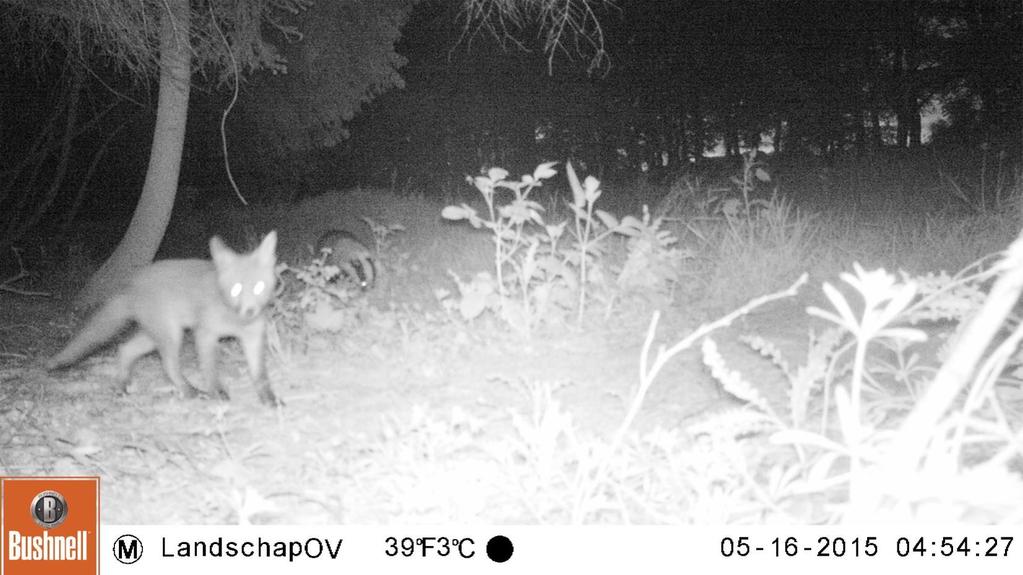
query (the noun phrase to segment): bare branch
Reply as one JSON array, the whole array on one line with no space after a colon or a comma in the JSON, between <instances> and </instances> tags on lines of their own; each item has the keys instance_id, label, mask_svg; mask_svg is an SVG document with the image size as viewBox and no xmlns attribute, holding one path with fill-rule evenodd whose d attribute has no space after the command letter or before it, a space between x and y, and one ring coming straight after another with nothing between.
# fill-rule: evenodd
<instances>
[{"instance_id":1,"label":"bare branch","mask_svg":"<svg viewBox=\"0 0 1023 575\"><path fill-rule=\"evenodd\" d=\"M39 52L26 58L41 57L51 43L60 45L69 53L77 53L83 62L98 54L108 59L139 80L155 77L158 70L158 21L168 10L163 0L0 0L0 44L21 43L39 45ZM277 47L262 38L262 25L266 24L281 32L286 41L292 41L299 35L286 20L311 6L313 0L211 0L207 3L192 2L191 29L177 29L177 34L189 34L196 70L213 69L219 82L229 81L235 70L232 59L244 70L271 69L284 71L284 62ZM226 31L229 43L222 42L218 28ZM204 17L213 12L214 18Z\"/></svg>"},{"instance_id":2,"label":"bare branch","mask_svg":"<svg viewBox=\"0 0 1023 575\"><path fill-rule=\"evenodd\" d=\"M609 64L604 46L604 32L597 15L599 9L616 9L614 0L463 0L462 14L465 19L462 38L472 39L481 31L487 31L503 45L508 42L525 49L519 37L523 29L530 23L538 24L544 43L544 51L548 56L548 70L552 71L555 54L561 53L571 58L574 54L589 59L588 72L592 73L600 69L606 70Z\"/></svg>"}]
</instances>

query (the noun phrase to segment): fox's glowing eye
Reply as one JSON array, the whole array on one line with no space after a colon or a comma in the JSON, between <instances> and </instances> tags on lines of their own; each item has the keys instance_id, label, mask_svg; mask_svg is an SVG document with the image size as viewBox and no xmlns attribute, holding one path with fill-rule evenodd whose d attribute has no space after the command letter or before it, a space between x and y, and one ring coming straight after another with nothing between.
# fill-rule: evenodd
<instances>
[{"instance_id":1,"label":"fox's glowing eye","mask_svg":"<svg viewBox=\"0 0 1023 575\"><path fill-rule=\"evenodd\" d=\"M265 289L266 286L264 281L260 281L255 284L255 285L253 289L253 293L256 295L260 295Z\"/></svg>"},{"instance_id":2,"label":"fox's glowing eye","mask_svg":"<svg viewBox=\"0 0 1023 575\"><path fill-rule=\"evenodd\" d=\"M243 287L241 283L236 283L231 286L230 294L232 298L238 298L242 291Z\"/></svg>"}]
</instances>

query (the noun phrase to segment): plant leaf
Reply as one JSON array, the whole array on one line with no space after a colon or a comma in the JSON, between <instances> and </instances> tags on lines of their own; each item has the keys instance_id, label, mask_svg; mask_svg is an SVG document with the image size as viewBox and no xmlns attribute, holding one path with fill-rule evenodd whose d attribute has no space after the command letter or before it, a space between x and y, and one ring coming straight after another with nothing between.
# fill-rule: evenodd
<instances>
[{"instance_id":1,"label":"plant leaf","mask_svg":"<svg viewBox=\"0 0 1023 575\"><path fill-rule=\"evenodd\" d=\"M460 206L447 206L442 211L442 217L451 220L457 220L466 219L468 215L464 207Z\"/></svg>"},{"instance_id":2,"label":"plant leaf","mask_svg":"<svg viewBox=\"0 0 1023 575\"><path fill-rule=\"evenodd\" d=\"M859 323L847 301L840 291L835 288L828 282L823 282L822 289L842 320L842 325L854 333L858 332Z\"/></svg>"},{"instance_id":3,"label":"plant leaf","mask_svg":"<svg viewBox=\"0 0 1023 575\"><path fill-rule=\"evenodd\" d=\"M586 202L593 203L601 196L600 185L600 181L592 176L587 176L583 184L585 192Z\"/></svg>"},{"instance_id":4,"label":"plant leaf","mask_svg":"<svg viewBox=\"0 0 1023 575\"><path fill-rule=\"evenodd\" d=\"M533 178L538 179L546 179L554 176L557 172L552 168L559 162L553 161L543 163L537 166L533 174Z\"/></svg>"},{"instance_id":5,"label":"plant leaf","mask_svg":"<svg viewBox=\"0 0 1023 575\"><path fill-rule=\"evenodd\" d=\"M631 215L627 215L621 220L621 225L625 227L629 227L638 230L642 228L642 222L636 217Z\"/></svg>"},{"instance_id":6,"label":"plant leaf","mask_svg":"<svg viewBox=\"0 0 1023 575\"><path fill-rule=\"evenodd\" d=\"M573 206L580 208L585 205L585 197L584 190L579 181L571 162L566 162L566 172L573 195Z\"/></svg>"},{"instance_id":7,"label":"plant leaf","mask_svg":"<svg viewBox=\"0 0 1023 575\"><path fill-rule=\"evenodd\" d=\"M493 192L494 181L487 177L481 176L476 176L473 180L475 187L482 193L487 196Z\"/></svg>"},{"instance_id":8,"label":"plant leaf","mask_svg":"<svg viewBox=\"0 0 1023 575\"><path fill-rule=\"evenodd\" d=\"M598 217L605 226L610 229L617 229L619 226L619 221L611 214L603 210L596 209L595 212Z\"/></svg>"}]
</instances>

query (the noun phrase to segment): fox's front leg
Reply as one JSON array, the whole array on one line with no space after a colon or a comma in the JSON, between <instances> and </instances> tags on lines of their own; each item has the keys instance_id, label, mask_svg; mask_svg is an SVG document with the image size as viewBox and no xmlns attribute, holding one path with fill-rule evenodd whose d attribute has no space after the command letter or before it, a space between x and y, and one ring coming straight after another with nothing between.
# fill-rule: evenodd
<instances>
[{"instance_id":1,"label":"fox's front leg","mask_svg":"<svg viewBox=\"0 0 1023 575\"><path fill-rule=\"evenodd\" d=\"M216 398L229 401L229 395L221 383L217 374L219 334L208 330L197 329L194 334L199 364L206 386L207 393Z\"/></svg>"},{"instance_id":2,"label":"fox's front leg","mask_svg":"<svg viewBox=\"0 0 1023 575\"><path fill-rule=\"evenodd\" d=\"M266 337L267 326L265 318L261 318L244 327L243 333L239 336L247 362L248 368L259 398L262 403L269 406L282 406L283 404L272 391L265 367Z\"/></svg>"}]
</instances>

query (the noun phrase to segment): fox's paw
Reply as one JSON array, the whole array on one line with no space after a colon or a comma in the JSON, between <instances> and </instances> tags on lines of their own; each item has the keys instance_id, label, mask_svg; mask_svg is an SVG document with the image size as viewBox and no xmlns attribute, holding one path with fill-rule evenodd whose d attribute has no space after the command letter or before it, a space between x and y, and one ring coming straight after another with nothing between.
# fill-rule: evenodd
<instances>
[{"instance_id":1,"label":"fox's paw","mask_svg":"<svg viewBox=\"0 0 1023 575\"><path fill-rule=\"evenodd\" d=\"M199 391L195 388L190 385L184 385L186 386L179 387L178 391L182 399L194 399L199 395Z\"/></svg>"},{"instance_id":2,"label":"fox's paw","mask_svg":"<svg viewBox=\"0 0 1023 575\"><path fill-rule=\"evenodd\" d=\"M230 401L230 396L226 390L222 387L219 386L209 391L205 391L201 392L202 397L206 399L222 401Z\"/></svg>"},{"instance_id":3,"label":"fox's paw","mask_svg":"<svg viewBox=\"0 0 1023 575\"><path fill-rule=\"evenodd\" d=\"M44 372L51 373L63 367L57 363L53 357L36 357L31 364L34 368Z\"/></svg>"},{"instance_id":4,"label":"fox's paw","mask_svg":"<svg viewBox=\"0 0 1023 575\"><path fill-rule=\"evenodd\" d=\"M111 386L115 396L120 397L128 395L128 388L130 384L130 378L124 373L119 373Z\"/></svg>"},{"instance_id":5,"label":"fox's paw","mask_svg":"<svg viewBox=\"0 0 1023 575\"><path fill-rule=\"evenodd\" d=\"M284 407L285 403L281 400L267 387L259 389L258 394L260 402L268 407L274 408L275 407Z\"/></svg>"}]
</instances>

